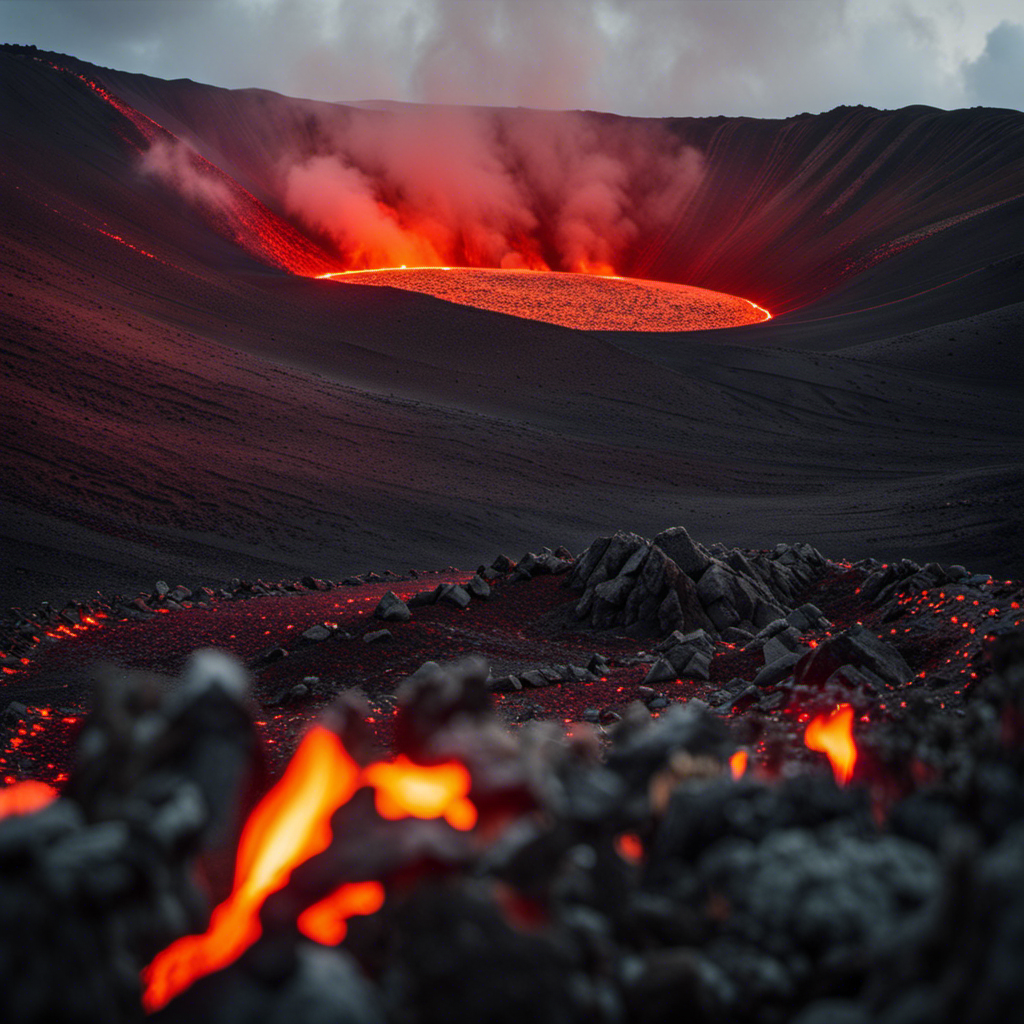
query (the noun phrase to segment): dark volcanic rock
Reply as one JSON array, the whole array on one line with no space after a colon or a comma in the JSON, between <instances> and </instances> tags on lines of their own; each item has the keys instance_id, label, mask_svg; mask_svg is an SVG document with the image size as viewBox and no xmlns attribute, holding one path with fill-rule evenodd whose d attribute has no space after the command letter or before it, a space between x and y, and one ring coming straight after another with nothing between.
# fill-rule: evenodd
<instances>
[{"instance_id":1,"label":"dark volcanic rock","mask_svg":"<svg viewBox=\"0 0 1024 1024\"><path fill-rule=\"evenodd\" d=\"M703 547L692 540L684 527L679 526L662 531L653 539L653 544L658 547L685 573L696 582L711 562L711 556Z\"/></svg>"},{"instance_id":2,"label":"dark volcanic rock","mask_svg":"<svg viewBox=\"0 0 1024 1024\"><path fill-rule=\"evenodd\" d=\"M574 610L577 618L588 620L594 628L605 629L617 626L667 633L675 629L690 631L697 628L714 629L698 600L694 583L662 550L634 534L621 533L594 542L581 557L567 582L569 586L584 590Z\"/></svg>"},{"instance_id":3,"label":"dark volcanic rock","mask_svg":"<svg viewBox=\"0 0 1024 1024\"><path fill-rule=\"evenodd\" d=\"M615 737L615 743L608 757L608 767L623 776L632 787L641 786L677 752L724 761L732 751L733 745L723 724L702 702L694 700L686 704L674 704L656 721L638 728L626 729ZM645 717L647 712L640 706Z\"/></svg>"},{"instance_id":4,"label":"dark volcanic rock","mask_svg":"<svg viewBox=\"0 0 1024 1024\"><path fill-rule=\"evenodd\" d=\"M674 681L677 677L677 672L672 663L666 658L662 658L653 664L650 670L644 680L646 686L668 681Z\"/></svg>"},{"instance_id":5,"label":"dark volcanic rock","mask_svg":"<svg viewBox=\"0 0 1024 1024\"><path fill-rule=\"evenodd\" d=\"M330 638L333 633L332 629L322 624L317 624L304 631L301 635L302 639L307 641L316 643L324 641Z\"/></svg>"},{"instance_id":6,"label":"dark volcanic rock","mask_svg":"<svg viewBox=\"0 0 1024 1024\"><path fill-rule=\"evenodd\" d=\"M823 642L817 647L804 655L794 672L794 682L799 685L822 686L834 672L846 665L868 669L891 686L897 686L908 681L913 676L913 672L898 651L891 645L881 640L863 626L855 625L842 633Z\"/></svg>"},{"instance_id":7,"label":"dark volcanic rock","mask_svg":"<svg viewBox=\"0 0 1024 1024\"><path fill-rule=\"evenodd\" d=\"M290 970L284 979L264 976L242 964L235 964L215 977L202 979L160 1015L167 1024L194 1024L201 1021L216 1021L220 1024L373 1024L384 1024L386 1018L379 994L347 952L303 941L288 960Z\"/></svg>"},{"instance_id":8,"label":"dark volcanic rock","mask_svg":"<svg viewBox=\"0 0 1024 1024\"><path fill-rule=\"evenodd\" d=\"M448 604L461 609L467 608L471 601L470 594L465 588L460 585L443 585L436 601Z\"/></svg>"},{"instance_id":9,"label":"dark volcanic rock","mask_svg":"<svg viewBox=\"0 0 1024 1024\"><path fill-rule=\"evenodd\" d=\"M408 606L392 591L388 591L381 599L374 612L375 617L384 621L393 622L407 622L411 620L412 614Z\"/></svg>"},{"instance_id":10,"label":"dark volcanic rock","mask_svg":"<svg viewBox=\"0 0 1024 1024\"><path fill-rule=\"evenodd\" d=\"M764 688L774 685L793 674L795 667L804 655L795 652L786 654L766 665L758 672L753 681L755 686Z\"/></svg>"},{"instance_id":11,"label":"dark volcanic rock","mask_svg":"<svg viewBox=\"0 0 1024 1024\"><path fill-rule=\"evenodd\" d=\"M742 636L782 619L791 611L786 605L826 567L825 559L810 545L779 545L771 554L716 548L714 554L695 544L682 527L665 530L653 543L629 532L596 539L580 557L565 585L582 592L575 609L576 617L599 629L624 627L632 634L702 629L715 636L727 629L738 630L732 636ZM820 613L813 617L803 613L795 620L807 626L820 624ZM673 551L689 571L670 556Z\"/></svg>"}]
</instances>

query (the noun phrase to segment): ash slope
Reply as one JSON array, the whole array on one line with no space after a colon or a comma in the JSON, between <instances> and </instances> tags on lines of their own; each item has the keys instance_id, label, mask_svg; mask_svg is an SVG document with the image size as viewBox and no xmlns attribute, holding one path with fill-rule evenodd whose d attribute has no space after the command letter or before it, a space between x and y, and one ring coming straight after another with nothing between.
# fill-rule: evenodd
<instances>
[{"instance_id":1,"label":"ash slope","mask_svg":"<svg viewBox=\"0 0 1024 1024\"><path fill-rule=\"evenodd\" d=\"M0 201L3 211L4 472L2 590L16 603L137 586L156 575L210 582L246 574L276 577L464 561L495 545L516 549L556 536L574 548L622 524L648 535L683 519L700 535L754 547L766 537L804 539L838 554L964 561L1003 576L1024 573L1024 550L1015 527L1022 501L1019 337L1024 316L1021 262L1024 116L1005 111L845 110L776 122L724 119L668 122L704 151L708 170L695 204L644 246L651 276L730 291L790 312L765 325L705 334L640 336L576 332L382 288L340 287L289 275L257 257L260 250L139 171L124 116L76 79L24 54L0 53ZM76 64L148 116L189 139L204 156L245 186L292 237L271 189L274 138L285 124L338 115L334 106L127 75ZM841 198L843 214L830 231L821 229L823 210ZM314 260L317 239L297 241Z\"/></svg>"}]
</instances>

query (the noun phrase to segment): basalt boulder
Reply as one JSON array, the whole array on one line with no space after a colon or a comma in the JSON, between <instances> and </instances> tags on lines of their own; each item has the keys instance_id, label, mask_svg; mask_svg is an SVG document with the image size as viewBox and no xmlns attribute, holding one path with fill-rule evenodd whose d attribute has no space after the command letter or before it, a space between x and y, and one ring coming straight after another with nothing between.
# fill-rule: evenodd
<instances>
[{"instance_id":1,"label":"basalt boulder","mask_svg":"<svg viewBox=\"0 0 1024 1024\"><path fill-rule=\"evenodd\" d=\"M794 681L796 685L821 686L838 670L847 665L869 670L890 686L899 686L912 678L913 672L897 649L879 638L864 626L855 625L842 633L823 642L804 656L794 670Z\"/></svg>"},{"instance_id":2,"label":"basalt boulder","mask_svg":"<svg viewBox=\"0 0 1024 1024\"><path fill-rule=\"evenodd\" d=\"M381 599L374 613L375 617L387 622L407 622L411 620L412 614L408 606L392 591L388 591Z\"/></svg>"}]
</instances>

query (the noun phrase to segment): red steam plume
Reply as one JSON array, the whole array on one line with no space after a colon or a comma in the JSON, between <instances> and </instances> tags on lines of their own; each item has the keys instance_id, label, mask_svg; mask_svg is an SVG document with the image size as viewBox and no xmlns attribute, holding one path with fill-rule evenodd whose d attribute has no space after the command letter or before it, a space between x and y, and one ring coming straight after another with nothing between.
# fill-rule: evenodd
<instances>
[{"instance_id":1,"label":"red steam plume","mask_svg":"<svg viewBox=\"0 0 1024 1024\"><path fill-rule=\"evenodd\" d=\"M285 209L309 230L332 241L345 269L442 265L563 270L615 274L638 239L676 215L701 182L702 157L660 126L643 126L597 115L455 108L430 108L393 112L351 110L348 118L333 123L314 153L281 161Z\"/></svg>"}]
</instances>

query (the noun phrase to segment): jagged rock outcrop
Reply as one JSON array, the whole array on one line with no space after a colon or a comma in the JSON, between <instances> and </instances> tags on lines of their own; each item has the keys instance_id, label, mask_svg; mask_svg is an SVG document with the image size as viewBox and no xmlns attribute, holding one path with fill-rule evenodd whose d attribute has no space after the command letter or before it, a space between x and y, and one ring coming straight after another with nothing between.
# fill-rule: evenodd
<instances>
[{"instance_id":1,"label":"jagged rock outcrop","mask_svg":"<svg viewBox=\"0 0 1024 1024\"><path fill-rule=\"evenodd\" d=\"M574 610L575 616L598 629L622 627L629 631L690 634L702 629L710 638L719 638L724 630L733 629L752 635L771 623L792 613L791 602L825 567L826 561L810 544L779 545L771 552L748 552L716 546L709 549L693 541L683 526L662 531L652 542L634 533L622 532L595 540L580 556L565 585L582 592Z\"/></svg>"}]
</instances>

